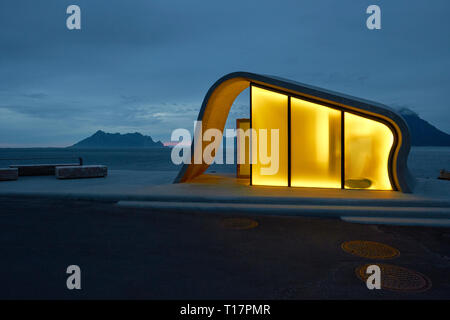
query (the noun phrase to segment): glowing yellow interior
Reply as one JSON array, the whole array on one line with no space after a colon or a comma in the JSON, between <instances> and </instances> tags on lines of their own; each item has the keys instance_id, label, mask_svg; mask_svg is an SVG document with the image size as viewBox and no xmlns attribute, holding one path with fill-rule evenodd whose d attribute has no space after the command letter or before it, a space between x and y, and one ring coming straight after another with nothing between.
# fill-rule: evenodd
<instances>
[{"instance_id":1,"label":"glowing yellow interior","mask_svg":"<svg viewBox=\"0 0 450 320\"><path fill-rule=\"evenodd\" d=\"M252 86L251 89L251 100L252 107L251 114L252 128L257 135L258 141L256 146L252 145L252 185L282 186L288 186L288 96ZM277 129L279 134L278 153L278 164L271 163L267 164L263 164L261 160L261 151L271 157L273 162L275 157L273 153L276 146L272 146L271 139L272 129ZM277 173L268 175L263 173L274 165L278 167ZM261 143L262 131L266 129L267 145L267 152L265 152L266 145Z\"/></svg>"},{"instance_id":2,"label":"glowing yellow interior","mask_svg":"<svg viewBox=\"0 0 450 320\"><path fill-rule=\"evenodd\" d=\"M344 116L345 120L345 188L350 189L363 189L392 190L392 186L389 178L388 167L389 154L394 141L394 137L392 131L385 124L346 112Z\"/></svg>"},{"instance_id":3,"label":"glowing yellow interior","mask_svg":"<svg viewBox=\"0 0 450 320\"><path fill-rule=\"evenodd\" d=\"M237 134L237 177L250 177L250 162L249 158L250 142L250 134L246 134L250 128L250 119L237 119L236 124L236 128L238 129ZM245 161L240 161L241 157Z\"/></svg>"},{"instance_id":4,"label":"glowing yellow interior","mask_svg":"<svg viewBox=\"0 0 450 320\"><path fill-rule=\"evenodd\" d=\"M341 111L296 98L291 98L291 186L304 187L341 188Z\"/></svg>"},{"instance_id":5,"label":"glowing yellow interior","mask_svg":"<svg viewBox=\"0 0 450 320\"><path fill-rule=\"evenodd\" d=\"M344 183L345 189L393 190L389 175L389 157L394 141L394 135L388 126L380 122L350 113L344 112L344 146L341 145L341 121L342 111L297 98L291 97L291 178L291 186L300 187L341 188L341 171L342 147L345 151L344 160L345 172ZM251 174L253 185L282 186L288 186L288 96L283 94L251 86L251 125L256 135L252 137L251 156L248 147L250 143L249 138L244 136L245 143L241 145L238 135L238 158L241 151L246 153L246 163L239 165L238 174L244 176ZM271 129L278 129L278 157L273 155L277 148L273 145ZM271 166L278 159L277 170L274 174L267 174L263 171ZM248 122L238 122L238 128L246 130L250 127ZM247 161L248 157L252 157L251 169ZM272 163L264 163L269 157ZM266 136L260 133L266 130Z\"/></svg>"}]
</instances>

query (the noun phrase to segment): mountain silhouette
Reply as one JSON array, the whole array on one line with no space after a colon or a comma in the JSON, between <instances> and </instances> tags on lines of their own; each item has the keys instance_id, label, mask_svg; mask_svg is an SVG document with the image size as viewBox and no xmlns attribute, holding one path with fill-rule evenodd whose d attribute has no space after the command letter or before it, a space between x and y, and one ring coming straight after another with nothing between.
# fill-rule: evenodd
<instances>
[{"instance_id":1,"label":"mountain silhouette","mask_svg":"<svg viewBox=\"0 0 450 320\"><path fill-rule=\"evenodd\" d=\"M88 138L84 139L73 145L69 148L144 148L159 147L163 147L163 145L160 141L156 142L149 136L145 136L138 132L134 133L121 134L119 133L107 133L101 130L100 130Z\"/></svg>"},{"instance_id":2,"label":"mountain silhouette","mask_svg":"<svg viewBox=\"0 0 450 320\"><path fill-rule=\"evenodd\" d=\"M411 138L411 145L416 146L450 146L450 135L438 129L437 128L421 118L420 118L418 114L411 110L406 108L403 108L398 111L406 121L409 127L410 134Z\"/></svg>"}]
</instances>

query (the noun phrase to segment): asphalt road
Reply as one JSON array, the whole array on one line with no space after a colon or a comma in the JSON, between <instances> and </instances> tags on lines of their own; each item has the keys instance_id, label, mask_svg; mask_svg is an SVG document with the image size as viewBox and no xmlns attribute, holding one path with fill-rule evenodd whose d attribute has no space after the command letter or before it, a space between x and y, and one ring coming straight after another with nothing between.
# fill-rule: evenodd
<instances>
[{"instance_id":1,"label":"asphalt road","mask_svg":"<svg viewBox=\"0 0 450 320\"><path fill-rule=\"evenodd\" d=\"M223 219L233 216L210 214L178 214L117 207L114 203L39 199L0 198L0 272L1 278L0 299L116 299L370 299L450 299L450 228L402 227L350 224L337 220L291 217L250 216L259 223L256 228L237 230L225 226ZM361 264L382 262L404 267L425 274L432 282L432 287L424 292L368 290L364 282L356 277L355 270ZM381 242L400 250L400 256L386 261L368 259L349 254L341 249L342 242L350 240L368 240ZM66 267L75 264L81 267L81 290L68 290L66 286Z\"/></svg>"}]
</instances>

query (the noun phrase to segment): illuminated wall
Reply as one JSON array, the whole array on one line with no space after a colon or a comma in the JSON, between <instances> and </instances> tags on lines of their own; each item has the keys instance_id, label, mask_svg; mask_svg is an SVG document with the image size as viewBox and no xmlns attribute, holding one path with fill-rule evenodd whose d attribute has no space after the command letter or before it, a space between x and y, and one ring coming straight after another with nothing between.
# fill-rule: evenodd
<instances>
[{"instance_id":1,"label":"illuminated wall","mask_svg":"<svg viewBox=\"0 0 450 320\"><path fill-rule=\"evenodd\" d=\"M310 102L291 97L291 186L304 187L341 188L341 111L326 107Z\"/></svg>"},{"instance_id":2,"label":"illuminated wall","mask_svg":"<svg viewBox=\"0 0 450 320\"><path fill-rule=\"evenodd\" d=\"M251 126L256 132L258 139L252 151L257 154L249 168L252 185L307 187L358 189L393 190L389 172L390 153L394 143L394 135L390 128L383 123L333 107L326 106L281 93L251 85ZM269 155L274 149L270 137L270 129L279 129L279 171L273 175L265 175L261 173L261 168L268 168L267 164L261 164L260 149L266 147L261 141L260 129L267 129L267 151Z\"/></svg>"},{"instance_id":3,"label":"illuminated wall","mask_svg":"<svg viewBox=\"0 0 450 320\"><path fill-rule=\"evenodd\" d=\"M346 112L345 117L345 188L361 188L383 190L392 190L388 169L389 154L394 141L393 135L390 129L382 123Z\"/></svg>"},{"instance_id":4,"label":"illuminated wall","mask_svg":"<svg viewBox=\"0 0 450 320\"><path fill-rule=\"evenodd\" d=\"M256 146L252 146L258 150L252 150L252 154L258 154L252 160L252 167L251 184L256 185L283 186L288 186L288 128L287 124L288 118L288 96L253 86L251 88L251 127L257 132L258 142ZM268 170L274 163L265 164L266 159L261 158L260 154L267 155L271 156L276 146L272 146L271 139L272 129L278 130L279 139L278 152L278 167L277 174L267 175L263 174L265 169ZM266 130L267 138L267 151L265 145L259 142L262 137L261 130Z\"/></svg>"}]
</instances>

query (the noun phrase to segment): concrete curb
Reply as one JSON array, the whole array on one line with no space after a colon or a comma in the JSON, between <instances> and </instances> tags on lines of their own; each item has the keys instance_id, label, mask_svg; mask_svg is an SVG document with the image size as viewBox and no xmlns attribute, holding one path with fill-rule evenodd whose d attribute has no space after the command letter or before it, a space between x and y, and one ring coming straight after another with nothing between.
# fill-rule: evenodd
<instances>
[{"instance_id":1,"label":"concrete curb","mask_svg":"<svg viewBox=\"0 0 450 320\"><path fill-rule=\"evenodd\" d=\"M450 208L450 201L445 199L435 198L390 199L341 198L299 197L277 197L255 196L210 196L176 195L159 194L155 193L151 194L116 194L112 193L102 194L85 193L41 192L0 192L0 196L13 197L42 198L67 199L77 200L110 201L114 202L121 201L137 201L160 202L177 202L200 203L219 203L231 205L235 204L274 205L316 205L340 206L388 207L402 207L413 208L417 207L424 208Z\"/></svg>"},{"instance_id":2,"label":"concrete curb","mask_svg":"<svg viewBox=\"0 0 450 320\"><path fill-rule=\"evenodd\" d=\"M408 207L384 207L362 206L340 206L318 205L285 205L263 204L250 204L242 203L238 204L222 203L179 202L147 201L119 201L116 205L124 207L154 209L161 211L166 211L182 213L192 213L209 212L231 214L250 214L265 215L288 216L305 216L329 218L354 217L372 217L405 218L450 219L450 208Z\"/></svg>"}]
</instances>

